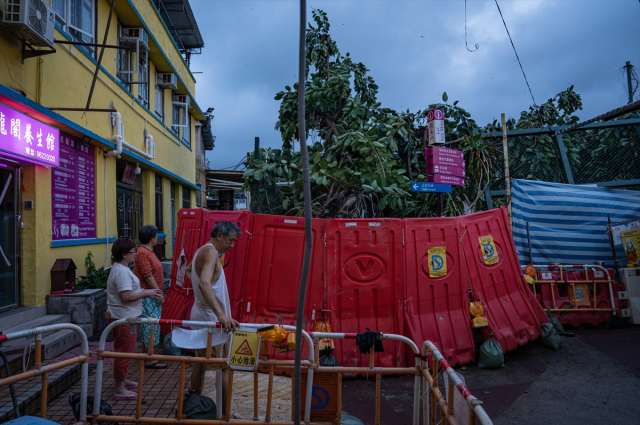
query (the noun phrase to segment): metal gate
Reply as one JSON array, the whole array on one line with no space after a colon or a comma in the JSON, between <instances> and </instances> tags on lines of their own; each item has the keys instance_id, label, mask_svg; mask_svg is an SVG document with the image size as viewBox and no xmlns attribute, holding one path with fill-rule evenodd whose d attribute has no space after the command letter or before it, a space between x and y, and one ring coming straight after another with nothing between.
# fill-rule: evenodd
<instances>
[{"instance_id":1,"label":"metal gate","mask_svg":"<svg viewBox=\"0 0 640 425\"><path fill-rule=\"evenodd\" d=\"M136 190L123 187L118 183L117 192L117 225L119 238L128 238L136 240L139 228L143 225L143 214L142 193Z\"/></svg>"}]
</instances>

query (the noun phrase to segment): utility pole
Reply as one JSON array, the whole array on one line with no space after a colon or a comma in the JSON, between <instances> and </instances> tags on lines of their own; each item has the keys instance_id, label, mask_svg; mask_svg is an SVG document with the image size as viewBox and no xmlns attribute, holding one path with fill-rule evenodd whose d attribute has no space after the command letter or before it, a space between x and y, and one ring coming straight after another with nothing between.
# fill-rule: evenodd
<instances>
[{"instance_id":1,"label":"utility pole","mask_svg":"<svg viewBox=\"0 0 640 425\"><path fill-rule=\"evenodd\" d=\"M628 102L629 104L633 103L633 99L632 80L632 70L633 66L630 61L627 61L625 66L627 74L628 92L629 99Z\"/></svg>"},{"instance_id":2,"label":"utility pole","mask_svg":"<svg viewBox=\"0 0 640 425\"><path fill-rule=\"evenodd\" d=\"M260 141L259 137L255 137L254 157L254 159L260 159L260 150L259 152L260 146Z\"/></svg>"}]
</instances>

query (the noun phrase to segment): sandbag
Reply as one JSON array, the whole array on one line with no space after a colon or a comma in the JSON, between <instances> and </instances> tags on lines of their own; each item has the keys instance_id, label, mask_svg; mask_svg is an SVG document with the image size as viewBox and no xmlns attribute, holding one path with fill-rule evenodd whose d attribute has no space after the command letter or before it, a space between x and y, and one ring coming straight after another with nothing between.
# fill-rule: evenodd
<instances>
[{"instance_id":1,"label":"sandbag","mask_svg":"<svg viewBox=\"0 0 640 425\"><path fill-rule=\"evenodd\" d=\"M333 350L329 347L322 350L320 350L319 355L320 355L319 362L320 366L333 367L335 367L340 366L336 358L332 354Z\"/></svg>"},{"instance_id":2,"label":"sandbag","mask_svg":"<svg viewBox=\"0 0 640 425\"><path fill-rule=\"evenodd\" d=\"M186 419L216 420L217 418L216 406L213 400L209 397L195 394L195 390L190 390L185 393L183 408L183 414L186 415Z\"/></svg>"},{"instance_id":3,"label":"sandbag","mask_svg":"<svg viewBox=\"0 0 640 425\"><path fill-rule=\"evenodd\" d=\"M68 400L71 407L74 415L77 421L81 420L80 419L80 399L81 397L79 393L69 392L68 395ZM100 400L100 415L112 416L113 414L111 406L104 400ZM90 396L87 396L87 412L84 413L88 414L93 414L94 398ZM101 422L101 424L106 425L118 425L118 422Z\"/></svg>"},{"instance_id":4,"label":"sandbag","mask_svg":"<svg viewBox=\"0 0 640 425\"><path fill-rule=\"evenodd\" d=\"M542 345L553 349L558 352L561 348L561 344L562 342L561 337L551 323L542 323L541 325L542 335L539 340Z\"/></svg>"},{"instance_id":5,"label":"sandbag","mask_svg":"<svg viewBox=\"0 0 640 425\"><path fill-rule=\"evenodd\" d=\"M182 354L182 349L173 345L172 341L172 337L170 333L166 335L165 335L163 343L163 354L165 355L176 356L181 356Z\"/></svg>"},{"instance_id":6,"label":"sandbag","mask_svg":"<svg viewBox=\"0 0 640 425\"><path fill-rule=\"evenodd\" d=\"M563 326L559 321L550 311L550 309L547 309L546 313L549 320L557 332L564 332L565 330Z\"/></svg>"},{"instance_id":7,"label":"sandbag","mask_svg":"<svg viewBox=\"0 0 640 425\"><path fill-rule=\"evenodd\" d=\"M498 368L505 367L504 362L504 354L500 344L497 340L493 338L493 333L491 333L491 338L485 341L481 346L479 352L478 368Z\"/></svg>"}]
</instances>

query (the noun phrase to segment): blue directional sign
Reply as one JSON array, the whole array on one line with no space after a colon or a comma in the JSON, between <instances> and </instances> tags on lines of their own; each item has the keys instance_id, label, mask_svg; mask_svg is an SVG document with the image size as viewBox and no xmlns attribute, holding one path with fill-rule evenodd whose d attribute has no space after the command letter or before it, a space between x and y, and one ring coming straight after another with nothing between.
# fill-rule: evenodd
<instances>
[{"instance_id":1,"label":"blue directional sign","mask_svg":"<svg viewBox=\"0 0 640 425\"><path fill-rule=\"evenodd\" d=\"M434 183L428 182L411 182L411 192L419 192L442 193L452 193L452 186L447 184Z\"/></svg>"}]
</instances>

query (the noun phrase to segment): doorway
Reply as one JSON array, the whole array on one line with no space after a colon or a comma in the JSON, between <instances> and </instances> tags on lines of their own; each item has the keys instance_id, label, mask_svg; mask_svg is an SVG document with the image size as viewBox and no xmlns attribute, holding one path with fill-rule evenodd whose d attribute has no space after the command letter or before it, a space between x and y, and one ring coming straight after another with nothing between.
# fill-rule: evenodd
<instances>
[{"instance_id":1,"label":"doorway","mask_svg":"<svg viewBox=\"0 0 640 425\"><path fill-rule=\"evenodd\" d=\"M0 163L0 311L6 310L19 306L20 299L19 294L19 233L18 229L19 221L19 200L18 185L19 169Z\"/></svg>"},{"instance_id":2,"label":"doorway","mask_svg":"<svg viewBox=\"0 0 640 425\"><path fill-rule=\"evenodd\" d=\"M116 163L117 209L117 232L118 238L128 238L133 240L139 245L138 234L139 228L144 225L143 202L143 193L142 174L133 174L133 167L122 160Z\"/></svg>"}]
</instances>

